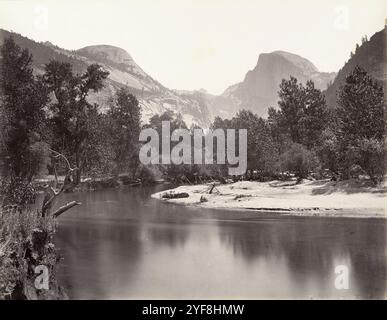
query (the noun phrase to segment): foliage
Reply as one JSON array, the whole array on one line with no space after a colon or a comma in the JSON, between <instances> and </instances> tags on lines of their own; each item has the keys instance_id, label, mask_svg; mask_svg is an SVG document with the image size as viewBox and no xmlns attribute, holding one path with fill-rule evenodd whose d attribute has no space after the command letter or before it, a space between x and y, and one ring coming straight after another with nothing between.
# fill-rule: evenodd
<instances>
[{"instance_id":1,"label":"foliage","mask_svg":"<svg viewBox=\"0 0 387 320\"><path fill-rule=\"evenodd\" d=\"M368 174L375 184L381 182L384 174L384 145L382 140L378 139L371 138L371 139L364 138L357 141L356 145L357 145L356 151L357 155L356 163Z\"/></svg>"},{"instance_id":2,"label":"foliage","mask_svg":"<svg viewBox=\"0 0 387 320\"><path fill-rule=\"evenodd\" d=\"M44 82L50 92L54 94L56 101L52 102L49 107L51 114L50 120L53 131L53 136L52 147L65 155L75 162L78 169L75 179L78 184L82 170L85 164L86 148L91 135L91 131L89 119L93 117L97 111L97 106L89 103L87 97L90 91L97 92L103 88L103 82L108 75L108 72L104 71L100 65L93 64L88 67L85 73L81 74L73 74L72 67L69 63L64 63L56 61L52 61L45 66Z\"/></svg>"},{"instance_id":3,"label":"foliage","mask_svg":"<svg viewBox=\"0 0 387 320\"><path fill-rule=\"evenodd\" d=\"M23 50L15 44L12 38L7 38L1 48L0 73L0 81L1 99L0 112L2 120L0 124L1 138L0 152L2 157L3 175L7 177L17 177L30 181L42 168L41 164L45 162L44 158L46 154L46 146L42 140L43 129L45 124L45 116L44 107L46 106L48 99L47 91L40 78L33 75L31 64L32 57L27 50Z\"/></svg>"},{"instance_id":4,"label":"foliage","mask_svg":"<svg viewBox=\"0 0 387 320\"><path fill-rule=\"evenodd\" d=\"M283 171L288 171L295 172L299 178L307 178L310 171L315 171L320 168L320 163L318 158L315 153L309 150L301 144L294 143L290 146L289 150L282 154L280 158L280 166Z\"/></svg>"},{"instance_id":5,"label":"foliage","mask_svg":"<svg viewBox=\"0 0 387 320\"><path fill-rule=\"evenodd\" d=\"M24 207L29 204L33 204L36 199L36 191L34 187L31 182L26 181L19 177L12 177L9 179L2 179L0 186L0 193L4 198L2 206L10 205L8 204Z\"/></svg>"},{"instance_id":6,"label":"foliage","mask_svg":"<svg viewBox=\"0 0 387 320\"><path fill-rule=\"evenodd\" d=\"M345 85L341 89L339 93L338 104L338 114L340 121L340 126L341 138L347 140L356 140L357 138L382 139L384 131L384 110L383 106L384 102L383 89L381 85L369 76L365 70L357 66L352 73L346 79Z\"/></svg>"},{"instance_id":7,"label":"foliage","mask_svg":"<svg viewBox=\"0 0 387 320\"><path fill-rule=\"evenodd\" d=\"M116 95L116 103L108 110L109 134L111 138L111 142L115 167L114 171L118 173L121 172L130 171L133 177L135 176L138 165L138 154L139 148L138 139L141 127L141 110L137 98L133 95L125 88L121 88Z\"/></svg>"},{"instance_id":8,"label":"foliage","mask_svg":"<svg viewBox=\"0 0 387 320\"><path fill-rule=\"evenodd\" d=\"M271 111L271 120L276 122L277 128L281 133L290 137L293 142L302 144L311 149L318 144L320 135L326 126L328 118L328 113L326 107L325 100L320 90L316 89L312 81L307 81L305 88L302 84L298 83L296 78L290 76L290 80L281 80L279 95L280 100L278 104L280 109L277 113Z\"/></svg>"},{"instance_id":9,"label":"foliage","mask_svg":"<svg viewBox=\"0 0 387 320\"><path fill-rule=\"evenodd\" d=\"M339 152L337 136L335 132L332 128L326 128L322 133L320 139L320 145L315 148L316 152L318 155L320 160L323 167L330 170L331 172L338 173L338 168Z\"/></svg>"},{"instance_id":10,"label":"foliage","mask_svg":"<svg viewBox=\"0 0 387 320\"><path fill-rule=\"evenodd\" d=\"M339 119L337 138L340 156L339 164L343 173L344 177L348 177L349 173L348 169L353 165L359 165L370 177L374 182L381 181L383 174L383 157L384 121L384 96L382 86L368 75L366 71L360 67L356 67L352 73L347 78L345 84L341 89L339 93L337 114Z\"/></svg>"}]
</instances>

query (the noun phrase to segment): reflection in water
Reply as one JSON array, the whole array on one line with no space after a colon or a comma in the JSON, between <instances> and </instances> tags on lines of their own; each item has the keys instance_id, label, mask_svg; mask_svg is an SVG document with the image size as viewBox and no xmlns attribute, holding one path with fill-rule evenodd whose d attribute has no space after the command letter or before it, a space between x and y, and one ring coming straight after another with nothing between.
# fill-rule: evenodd
<instances>
[{"instance_id":1,"label":"reflection in water","mask_svg":"<svg viewBox=\"0 0 387 320\"><path fill-rule=\"evenodd\" d=\"M111 299L118 298L192 298L245 298L249 299L272 298L384 298L386 285L385 221L375 219L351 219L305 218L265 216L250 212L207 210L164 204L148 197L158 189L142 187L123 190L108 190L67 195L82 202L81 206L61 217L57 241L64 259L59 275L71 298ZM350 290L336 290L334 286L334 267L340 264L348 265L350 272Z\"/></svg>"},{"instance_id":2,"label":"reflection in water","mask_svg":"<svg viewBox=\"0 0 387 320\"><path fill-rule=\"evenodd\" d=\"M268 219L264 221L247 221L238 225L225 223L220 223L221 227L220 238L233 251L234 255L242 257L250 262L261 259L267 261L274 259L286 264L286 270L290 276L290 280L298 285L294 287L299 293L300 297L305 297L302 292L308 289L309 281L315 281L316 285L315 292L310 292L311 297L327 298L334 296L369 298L383 298L385 291L386 280L385 231L384 220L368 220L292 218ZM341 264L350 266L350 291L340 295L334 287L334 267Z\"/></svg>"}]
</instances>

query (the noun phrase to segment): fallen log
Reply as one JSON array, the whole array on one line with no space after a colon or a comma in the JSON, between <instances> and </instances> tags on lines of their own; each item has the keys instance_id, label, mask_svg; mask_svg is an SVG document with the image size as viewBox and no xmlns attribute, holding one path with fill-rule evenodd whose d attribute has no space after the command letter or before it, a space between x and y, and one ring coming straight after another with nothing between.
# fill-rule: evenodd
<instances>
[{"instance_id":1,"label":"fallen log","mask_svg":"<svg viewBox=\"0 0 387 320\"><path fill-rule=\"evenodd\" d=\"M164 193L162 196L162 198L167 199L185 198L187 198L189 197L189 194L185 192L180 192L182 193Z\"/></svg>"},{"instance_id":2,"label":"fallen log","mask_svg":"<svg viewBox=\"0 0 387 320\"><path fill-rule=\"evenodd\" d=\"M73 207L81 204L81 203L76 201L72 201L61 207L56 210L53 214L53 215L55 218L57 217L66 211Z\"/></svg>"}]
</instances>

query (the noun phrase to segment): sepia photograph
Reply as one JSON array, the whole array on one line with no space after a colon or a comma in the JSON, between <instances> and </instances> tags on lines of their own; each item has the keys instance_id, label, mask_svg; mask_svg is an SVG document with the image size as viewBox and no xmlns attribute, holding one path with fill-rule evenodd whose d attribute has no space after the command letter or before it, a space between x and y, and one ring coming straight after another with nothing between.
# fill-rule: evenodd
<instances>
[{"instance_id":1,"label":"sepia photograph","mask_svg":"<svg viewBox=\"0 0 387 320\"><path fill-rule=\"evenodd\" d=\"M387 2L383 0L269 0L115 0L0 0L0 300L137 300L136 316L175 318L179 316L247 315L247 300L387 300L387 226L385 121L387 61Z\"/></svg>"}]
</instances>

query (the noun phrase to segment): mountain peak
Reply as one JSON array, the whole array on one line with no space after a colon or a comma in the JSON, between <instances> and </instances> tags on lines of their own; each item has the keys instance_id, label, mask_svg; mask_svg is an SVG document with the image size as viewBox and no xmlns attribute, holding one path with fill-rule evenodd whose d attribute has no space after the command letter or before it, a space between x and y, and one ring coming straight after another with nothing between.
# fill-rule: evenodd
<instances>
[{"instance_id":1,"label":"mountain peak","mask_svg":"<svg viewBox=\"0 0 387 320\"><path fill-rule=\"evenodd\" d=\"M55 45L49 41L45 41L44 43L43 41L43 44L49 47L55 47Z\"/></svg>"},{"instance_id":2,"label":"mountain peak","mask_svg":"<svg viewBox=\"0 0 387 320\"><path fill-rule=\"evenodd\" d=\"M223 93L223 97L231 100L236 105L236 109L249 109L263 117L267 116L267 111L268 107L276 107L278 102L278 90L282 80L287 79L291 76L297 78L299 82L305 84L308 80L312 80L317 88L321 90L325 90L329 82L333 80L335 73L329 73L319 72L317 68L308 60L298 55L284 51L274 51L270 53L263 53L259 55L258 62L254 69L247 72L243 81L230 87Z\"/></svg>"},{"instance_id":3,"label":"mountain peak","mask_svg":"<svg viewBox=\"0 0 387 320\"><path fill-rule=\"evenodd\" d=\"M90 46L87 46L76 51L80 54L85 55L91 55L96 57L100 59L120 64L129 64L133 63L133 59L127 51L121 48L115 46L109 45L94 45Z\"/></svg>"},{"instance_id":4,"label":"mountain peak","mask_svg":"<svg viewBox=\"0 0 387 320\"><path fill-rule=\"evenodd\" d=\"M311 74L314 73L319 72L319 71L315 65L311 62L305 58L302 57L296 54L290 53L285 51L281 51L280 50L272 52L272 54L280 55L281 56L303 70Z\"/></svg>"}]
</instances>

